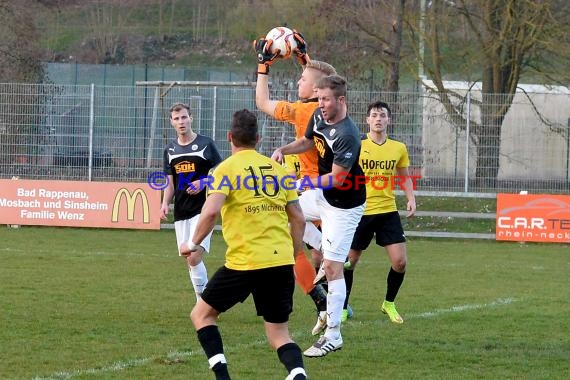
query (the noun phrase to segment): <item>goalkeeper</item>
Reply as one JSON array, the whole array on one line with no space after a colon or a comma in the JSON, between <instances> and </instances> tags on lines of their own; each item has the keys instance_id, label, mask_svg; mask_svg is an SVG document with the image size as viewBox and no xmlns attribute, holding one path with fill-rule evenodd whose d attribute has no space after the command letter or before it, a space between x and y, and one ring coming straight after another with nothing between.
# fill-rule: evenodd
<instances>
[{"instance_id":1,"label":"goalkeeper","mask_svg":"<svg viewBox=\"0 0 570 380\"><path fill-rule=\"evenodd\" d=\"M307 50L306 42L301 34L294 29L294 36L297 46L293 52L296 56L297 62L304 68L297 82L299 101L291 102L284 100L274 100L270 99L268 78L271 65L276 61L279 53L271 54L270 49L272 41L264 38L254 41L254 48L257 54L258 64L256 90L256 104L259 110L279 121L285 121L293 126L296 140L304 135L309 121L318 106L316 91L316 83L322 78L336 73L335 68L328 63L310 59ZM315 269L319 268L322 258L320 250L321 242L321 233L313 223L307 222L303 239L310 247L314 268L305 255L297 255L295 265L295 270L297 281L306 294L310 295L316 305L318 314L317 323L313 329L313 334L318 334L326 325L326 293L321 285L314 286ZM318 161L316 147L305 152L298 154L301 179L318 177ZM301 198L314 189L306 189L300 196Z\"/></svg>"}]
</instances>

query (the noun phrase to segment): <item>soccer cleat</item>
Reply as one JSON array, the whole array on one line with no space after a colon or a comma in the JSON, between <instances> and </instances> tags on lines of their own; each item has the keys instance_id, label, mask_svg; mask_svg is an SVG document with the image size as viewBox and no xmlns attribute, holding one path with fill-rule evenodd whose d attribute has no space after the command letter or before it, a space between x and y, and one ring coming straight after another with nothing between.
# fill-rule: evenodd
<instances>
[{"instance_id":1,"label":"soccer cleat","mask_svg":"<svg viewBox=\"0 0 570 380\"><path fill-rule=\"evenodd\" d=\"M401 324L404 322L403 319L396 310L394 302L392 302L384 301L381 307L381 311L385 314L387 314L390 319L393 323Z\"/></svg>"},{"instance_id":2,"label":"soccer cleat","mask_svg":"<svg viewBox=\"0 0 570 380\"><path fill-rule=\"evenodd\" d=\"M351 319L353 316L353 311L349 304L348 306L347 304L347 309L343 309L342 311L341 320L342 323L346 322L347 319Z\"/></svg>"},{"instance_id":3,"label":"soccer cleat","mask_svg":"<svg viewBox=\"0 0 570 380\"><path fill-rule=\"evenodd\" d=\"M323 260L320 265L319 269L313 281L313 284L317 284L322 281L325 277L326 275L324 267L324 260Z\"/></svg>"},{"instance_id":4,"label":"soccer cleat","mask_svg":"<svg viewBox=\"0 0 570 380\"><path fill-rule=\"evenodd\" d=\"M327 315L326 311L318 311L317 314L317 321L315 325L312 330L312 335L319 335L327 326Z\"/></svg>"},{"instance_id":5,"label":"soccer cleat","mask_svg":"<svg viewBox=\"0 0 570 380\"><path fill-rule=\"evenodd\" d=\"M304 351L304 355L308 357L321 357L326 355L331 352L342 349L343 343L342 337L339 335L338 339L333 340L323 335L310 347Z\"/></svg>"},{"instance_id":6,"label":"soccer cleat","mask_svg":"<svg viewBox=\"0 0 570 380\"><path fill-rule=\"evenodd\" d=\"M304 368L296 367L298 368L293 369L285 379L286 380L295 380L298 376L296 375L303 375L302 379L303 378L304 379L308 378L305 376L307 376L305 371Z\"/></svg>"}]
</instances>

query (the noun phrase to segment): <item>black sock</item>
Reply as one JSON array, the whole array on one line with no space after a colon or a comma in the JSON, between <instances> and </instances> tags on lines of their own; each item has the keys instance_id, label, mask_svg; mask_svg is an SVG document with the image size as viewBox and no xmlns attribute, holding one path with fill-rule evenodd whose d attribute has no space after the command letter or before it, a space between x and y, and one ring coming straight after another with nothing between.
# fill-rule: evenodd
<instances>
[{"instance_id":1,"label":"black sock","mask_svg":"<svg viewBox=\"0 0 570 380\"><path fill-rule=\"evenodd\" d=\"M402 284L404 279L405 273L401 273L397 272L391 267L387 277L387 288L385 300L389 302L394 302L397 294Z\"/></svg>"},{"instance_id":2,"label":"black sock","mask_svg":"<svg viewBox=\"0 0 570 380\"><path fill-rule=\"evenodd\" d=\"M315 304L316 307L318 311L324 311L326 310L327 302L327 294L322 285L323 284L317 284L309 293L310 296Z\"/></svg>"},{"instance_id":3,"label":"black sock","mask_svg":"<svg viewBox=\"0 0 570 380\"><path fill-rule=\"evenodd\" d=\"M218 362L212 367L212 371L214 372L216 379L217 380L231 380L231 378L229 374L227 364L225 363Z\"/></svg>"},{"instance_id":4,"label":"black sock","mask_svg":"<svg viewBox=\"0 0 570 380\"><path fill-rule=\"evenodd\" d=\"M353 286L353 278L354 270L349 270L345 269L344 272L344 277L346 285L346 295L345 302L343 308L343 309L347 309L349 301L349 297Z\"/></svg>"},{"instance_id":5,"label":"black sock","mask_svg":"<svg viewBox=\"0 0 570 380\"><path fill-rule=\"evenodd\" d=\"M197 330L198 339L208 359L220 354L224 354L222 338L216 325L209 325ZM222 362L218 362L211 367L214 372L217 380L231 380L228 372L227 363Z\"/></svg>"},{"instance_id":6,"label":"black sock","mask_svg":"<svg viewBox=\"0 0 570 380\"><path fill-rule=\"evenodd\" d=\"M287 343L281 346L277 350L277 354L281 362L285 367L289 373L296 368L304 368L302 353L300 347L296 343L292 342L291 343ZM305 379L307 378L299 373L294 379Z\"/></svg>"}]
</instances>

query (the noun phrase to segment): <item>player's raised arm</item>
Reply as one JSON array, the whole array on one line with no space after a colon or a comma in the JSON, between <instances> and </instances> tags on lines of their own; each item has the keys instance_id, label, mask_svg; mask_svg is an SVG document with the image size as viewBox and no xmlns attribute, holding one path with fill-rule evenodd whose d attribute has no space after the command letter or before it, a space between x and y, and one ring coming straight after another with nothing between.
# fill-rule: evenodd
<instances>
[{"instance_id":1,"label":"player's raised arm","mask_svg":"<svg viewBox=\"0 0 570 380\"><path fill-rule=\"evenodd\" d=\"M256 106L263 112L273 117L277 101L271 101L269 94L269 68L275 61L276 57L274 54L268 53L268 49L273 42L264 38L254 41L253 46L256 53L258 64L258 72L256 86Z\"/></svg>"},{"instance_id":2,"label":"player's raised arm","mask_svg":"<svg viewBox=\"0 0 570 380\"><path fill-rule=\"evenodd\" d=\"M276 149L270 158L279 162L283 162L283 156L288 154L292 154L301 153L306 151L310 149L314 146L314 141L310 140L305 137L302 137L282 147Z\"/></svg>"}]
</instances>

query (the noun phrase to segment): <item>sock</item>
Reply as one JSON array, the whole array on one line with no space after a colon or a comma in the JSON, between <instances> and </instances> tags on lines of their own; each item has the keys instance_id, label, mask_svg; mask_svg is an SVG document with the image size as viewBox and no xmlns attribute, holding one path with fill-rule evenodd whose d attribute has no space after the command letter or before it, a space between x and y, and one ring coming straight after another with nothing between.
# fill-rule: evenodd
<instances>
[{"instance_id":1,"label":"sock","mask_svg":"<svg viewBox=\"0 0 570 380\"><path fill-rule=\"evenodd\" d=\"M345 300L346 294L346 285L345 280L342 278L333 281L329 281L328 286L329 291L327 297L327 331L329 327L340 327L343 305Z\"/></svg>"},{"instance_id":2,"label":"sock","mask_svg":"<svg viewBox=\"0 0 570 380\"><path fill-rule=\"evenodd\" d=\"M327 309L327 293L324 288L321 284L317 284L309 293L309 295L312 299L315 304L317 311L326 311Z\"/></svg>"},{"instance_id":3,"label":"sock","mask_svg":"<svg viewBox=\"0 0 570 380\"><path fill-rule=\"evenodd\" d=\"M310 291L316 286L312 283L315 277L315 273L311 264L304 253L299 253L296 257L294 267L295 277L296 281L306 294L310 294Z\"/></svg>"},{"instance_id":4,"label":"sock","mask_svg":"<svg viewBox=\"0 0 570 380\"><path fill-rule=\"evenodd\" d=\"M324 334L327 338L333 340L337 340L340 336L341 338L341 332L340 330L341 326L340 324L334 327L327 327Z\"/></svg>"},{"instance_id":5,"label":"sock","mask_svg":"<svg viewBox=\"0 0 570 380\"><path fill-rule=\"evenodd\" d=\"M291 343L287 343L281 346L277 350L277 354L281 362L285 367L290 374L295 370L296 376L292 379L306 379L306 373L304 369L302 354L300 347L296 343L292 342ZM299 377L299 375L304 375L304 377Z\"/></svg>"},{"instance_id":6,"label":"sock","mask_svg":"<svg viewBox=\"0 0 570 380\"><path fill-rule=\"evenodd\" d=\"M198 298L203 292L206 286L208 281L207 270L202 260L198 265L194 266L190 266L189 274L195 292Z\"/></svg>"},{"instance_id":7,"label":"sock","mask_svg":"<svg viewBox=\"0 0 570 380\"><path fill-rule=\"evenodd\" d=\"M347 309L349 301L349 298L353 284L353 280L354 270L350 269L345 269L344 272L344 277L346 285L346 296L345 301L343 307L343 309Z\"/></svg>"},{"instance_id":8,"label":"sock","mask_svg":"<svg viewBox=\"0 0 570 380\"><path fill-rule=\"evenodd\" d=\"M387 288L385 300L389 302L394 302L397 294L402 284L404 279L405 273L401 273L397 272L391 267L387 277Z\"/></svg>"},{"instance_id":9,"label":"sock","mask_svg":"<svg viewBox=\"0 0 570 380\"><path fill-rule=\"evenodd\" d=\"M290 372L288 377L286 377L286 380L290 380L288 379L295 380L303 380L307 379L307 376L304 368L295 368Z\"/></svg>"},{"instance_id":10,"label":"sock","mask_svg":"<svg viewBox=\"0 0 570 380\"><path fill-rule=\"evenodd\" d=\"M231 380L231 378L228 371L227 364L225 363L218 362L212 367L211 368L214 372L216 379L217 380Z\"/></svg>"},{"instance_id":11,"label":"sock","mask_svg":"<svg viewBox=\"0 0 570 380\"><path fill-rule=\"evenodd\" d=\"M208 359L210 367L214 372L217 380L230 380L227 366L227 362L224 354L222 338L216 325L209 325L197 330L198 339Z\"/></svg>"}]
</instances>

